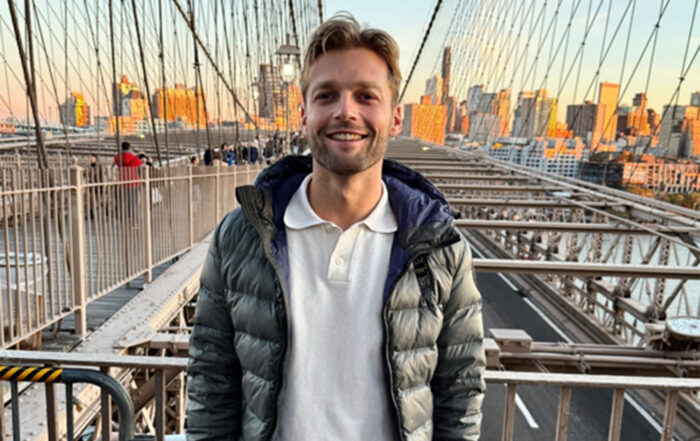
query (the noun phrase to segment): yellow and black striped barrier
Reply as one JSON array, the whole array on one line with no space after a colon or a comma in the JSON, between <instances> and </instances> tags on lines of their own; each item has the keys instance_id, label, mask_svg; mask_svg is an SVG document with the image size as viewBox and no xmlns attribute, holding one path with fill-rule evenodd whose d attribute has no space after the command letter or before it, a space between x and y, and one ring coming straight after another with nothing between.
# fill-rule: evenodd
<instances>
[{"instance_id":1,"label":"yellow and black striped barrier","mask_svg":"<svg viewBox=\"0 0 700 441\"><path fill-rule=\"evenodd\" d=\"M5 381L11 381L18 382L22 381L31 382L41 382L46 383L61 382L61 376L63 372L62 368L28 366L0 366L0 380Z\"/></svg>"},{"instance_id":2,"label":"yellow and black striped barrier","mask_svg":"<svg viewBox=\"0 0 700 441\"><path fill-rule=\"evenodd\" d=\"M19 393L18 383L23 382L44 383L48 385L56 383L65 383L66 403L73 403L73 385L77 383L87 383L97 386L110 395L119 409L120 420L118 441L155 440L152 435L134 435L135 431L133 402L125 389L117 380L106 374L95 370L38 366L22 366L0 365L0 381L10 382L11 394L12 426L12 436L14 441L20 441ZM66 415L66 440L71 441L75 440L73 431L74 425L73 406L69 405L65 407ZM53 428L48 428L56 433L55 423ZM47 393L52 388L46 387Z\"/></svg>"}]
</instances>

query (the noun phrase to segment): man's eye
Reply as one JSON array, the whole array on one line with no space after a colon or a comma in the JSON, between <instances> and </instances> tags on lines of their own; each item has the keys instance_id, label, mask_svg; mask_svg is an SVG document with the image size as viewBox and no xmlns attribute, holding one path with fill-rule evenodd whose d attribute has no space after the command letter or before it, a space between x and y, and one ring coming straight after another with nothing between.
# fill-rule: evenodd
<instances>
[{"instance_id":1,"label":"man's eye","mask_svg":"<svg viewBox=\"0 0 700 441\"><path fill-rule=\"evenodd\" d=\"M317 93L316 99L321 100L327 100L331 98L331 94L329 93L319 93L318 95Z\"/></svg>"},{"instance_id":2,"label":"man's eye","mask_svg":"<svg viewBox=\"0 0 700 441\"><path fill-rule=\"evenodd\" d=\"M360 96L362 100L367 100L367 101L376 99L375 98L374 95L368 93L364 93L360 95Z\"/></svg>"}]
</instances>

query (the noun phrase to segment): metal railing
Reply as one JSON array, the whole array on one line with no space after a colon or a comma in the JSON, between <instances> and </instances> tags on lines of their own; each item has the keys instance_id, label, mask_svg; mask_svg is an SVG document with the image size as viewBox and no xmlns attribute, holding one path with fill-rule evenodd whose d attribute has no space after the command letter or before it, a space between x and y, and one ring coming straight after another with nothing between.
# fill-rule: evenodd
<instances>
[{"instance_id":1,"label":"metal railing","mask_svg":"<svg viewBox=\"0 0 700 441\"><path fill-rule=\"evenodd\" d=\"M613 390L612 406L607 441L618 441L621 434L625 392L629 390L654 390L666 392L664 419L662 425L661 441L672 441L674 431L679 392L700 392L700 379L694 378L622 376L549 373L486 370L484 377L488 384L501 384L506 386L501 441L510 441L514 440L514 429L516 402L516 391L519 386L558 386L560 390L556 424L555 429L556 441L566 441L568 433L572 391L575 388L597 388ZM165 397L166 381L185 371L187 364L187 358L166 357L127 356L18 351L0 351L0 362L23 363L40 363L46 365L61 365L65 364L98 367L104 370L108 367L117 367L151 372L155 382L154 396L150 399L155 400L155 420L153 425L157 440L163 440L166 432L166 403Z\"/></svg>"},{"instance_id":2,"label":"metal railing","mask_svg":"<svg viewBox=\"0 0 700 441\"><path fill-rule=\"evenodd\" d=\"M66 440L71 441L75 440L73 408L74 410L73 383L89 383L99 387L103 396L108 400L110 395L119 409L120 422L118 432L118 441L131 441L137 439L134 435L134 410L132 400L122 385L112 377L103 373L84 369L69 369L53 367L29 366L0 366L0 379L4 382L10 382L11 398L12 440L17 441L21 439L21 425L18 383L23 381L35 383L44 383L47 407L46 420L49 441L57 441L58 437L58 423L56 415L56 397L55 384L61 383L65 384ZM0 414L0 433L5 434L5 413L3 410ZM151 439L138 436L142 440Z\"/></svg>"},{"instance_id":3,"label":"metal railing","mask_svg":"<svg viewBox=\"0 0 700 441\"><path fill-rule=\"evenodd\" d=\"M56 168L44 171L29 168L0 169L0 317L3 321L0 346L5 348L30 339L29 346L39 346L42 329L74 313L76 334L86 333L86 306L90 302L143 274L145 282L151 282L153 268L186 251L212 231L220 219L237 205L234 193L235 186L251 183L261 168L257 164L231 167L197 167L183 166L158 169L144 167L136 169L98 168Z\"/></svg>"}]
</instances>

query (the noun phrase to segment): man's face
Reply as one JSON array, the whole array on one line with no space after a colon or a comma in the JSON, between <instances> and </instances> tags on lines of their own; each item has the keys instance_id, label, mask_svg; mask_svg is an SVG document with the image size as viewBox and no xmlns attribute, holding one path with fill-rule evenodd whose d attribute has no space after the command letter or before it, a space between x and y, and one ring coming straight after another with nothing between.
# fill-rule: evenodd
<instances>
[{"instance_id":1,"label":"man's face","mask_svg":"<svg viewBox=\"0 0 700 441\"><path fill-rule=\"evenodd\" d=\"M339 175L351 175L364 171L381 160L386 149L389 136L396 136L401 130L400 108L392 106L388 67L380 57L368 49L333 50L317 58L309 72L309 84L302 113L302 130L309 143L310 150L315 161L328 170Z\"/></svg>"}]
</instances>

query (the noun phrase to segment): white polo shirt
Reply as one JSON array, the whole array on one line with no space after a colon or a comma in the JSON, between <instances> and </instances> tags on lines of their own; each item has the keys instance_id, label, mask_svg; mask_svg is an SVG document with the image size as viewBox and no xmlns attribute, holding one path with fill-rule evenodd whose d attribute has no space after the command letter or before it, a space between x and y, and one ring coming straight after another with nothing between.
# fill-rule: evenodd
<instances>
[{"instance_id":1,"label":"white polo shirt","mask_svg":"<svg viewBox=\"0 0 700 441\"><path fill-rule=\"evenodd\" d=\"M394 233L397 229L397 223L388 201L387 191L384 183L380 202L366 218L343 231L336 225L320 218L312 209L307 198L307 189L312 177L308 175L293 196L284 215L287 235L290 265L289 308L291 331L286 387L278 423L279 439L284 441L315 440L359 441L395 439L395 433L384 370L384 333L382 316L384 291Z\"/></svg>"}]
</instances>

